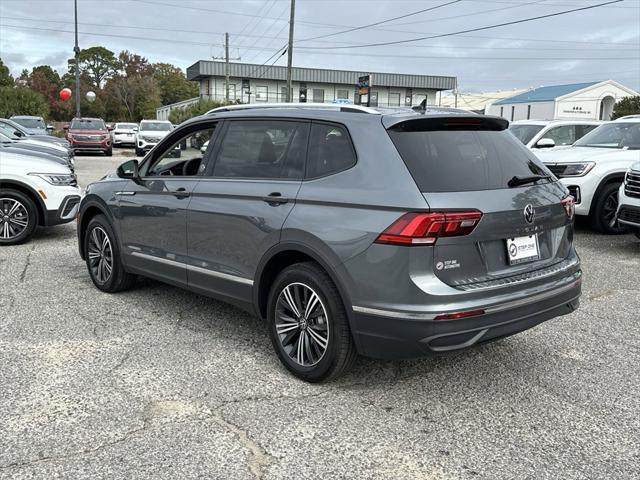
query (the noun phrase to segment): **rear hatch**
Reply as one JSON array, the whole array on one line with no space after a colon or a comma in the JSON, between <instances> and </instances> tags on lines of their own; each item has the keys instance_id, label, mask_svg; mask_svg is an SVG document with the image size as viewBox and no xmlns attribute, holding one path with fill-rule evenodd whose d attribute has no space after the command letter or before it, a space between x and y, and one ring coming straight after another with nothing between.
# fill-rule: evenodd
<instances>
[{"instance_id":1,"label":"rear hatch","mask_svg":"<svg viewBox=\"0 0 640 480\"><path fill-rule=\"evenodd\" d=\"M508 123L501 118L457 115L453 116L422 117L407 120L388 126L388 132L429 206L431 212L450 214L469 213L471 218L479 218L471 228L453 229L450 236L441 233L432 245L434 274L444 282L453 286L472 286L479 283L491 282L551 267L565 260L570 255L573 233L573 206L567 196L567 191L544 165L506 129Z\"/></svg>"}]
</instances>

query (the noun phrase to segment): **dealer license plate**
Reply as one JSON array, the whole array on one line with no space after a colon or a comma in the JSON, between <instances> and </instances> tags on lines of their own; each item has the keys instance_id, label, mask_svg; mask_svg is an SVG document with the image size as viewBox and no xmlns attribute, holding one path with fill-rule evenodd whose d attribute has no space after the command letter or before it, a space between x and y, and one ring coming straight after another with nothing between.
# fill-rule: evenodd
<instances>
[{"instance_id":1,"label":"dealer license plate","mask_svg":"<svg viewBox=\"0 0 640 480\"><path fill-rule=\"evenodd\" d=\"M540 258L538 240L537 235L530 235L532 236L527 236L511 238L506 240L507 255L510 266L537 260Z\"/></svg>"}]
</instances>

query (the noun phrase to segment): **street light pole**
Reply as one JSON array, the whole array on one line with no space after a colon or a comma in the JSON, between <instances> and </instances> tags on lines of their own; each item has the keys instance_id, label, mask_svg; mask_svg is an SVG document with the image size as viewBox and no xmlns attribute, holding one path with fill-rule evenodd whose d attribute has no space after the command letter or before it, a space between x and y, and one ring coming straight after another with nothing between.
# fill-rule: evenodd
<instances>
[{"instance_id":1,"label":"street light pole","mask_svg":"<svg viewBox=\"0 0 640 480\"><path fill-rule=\"evenodd\" d=\"M289 25L289 35L287 53L287 90L286 101L291 103L292 99L292 68L293 46L294 27L295 7L295 0L291 0L290 16Z\"/></svg>"},{"instance_id":2,"label":"street light pole","mask_svg":"<svg viewBox=\"0 0 640 480\"><path fill-rule=\"evenodd\" d=\"M79 57L80 49L78 43L78 25L77 16L78 18L77 9L77 0L74 0L75 31L75 44L74 48L75 58L75 84L76 82L75 91L76 115L77 118L81 117L80 102L80 78L79 61Z\"/></svg>"}]
</instances>

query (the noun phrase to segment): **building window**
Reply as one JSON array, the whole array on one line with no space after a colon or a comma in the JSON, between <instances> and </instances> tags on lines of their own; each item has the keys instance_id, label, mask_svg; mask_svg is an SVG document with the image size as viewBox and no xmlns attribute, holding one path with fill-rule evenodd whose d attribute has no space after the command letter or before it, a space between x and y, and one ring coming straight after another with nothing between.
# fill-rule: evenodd
<instances>
[{"instance_id":1,"label":"building window","mask_svg":"<svg viewBox=\"0 0 640 480\"><path fill-rule=\"evenodd\" d=\"M527 120L529 120L531 115L531 105L528 105L527 108Z\"/></svg>"},{"instance_id":2,"label":"building window","mask_svg":"<svg viewBox=\"0 0 640 480\"><path fill-rule=\"evenodd\" d=\"M511 121L514 121L515 111L515 106L512 106L511 109Z\"/></svg>"},{"instance_id":3,"label":"building window","mask_svg":"<svg viewBox=\"0 0 640 480\"><path fill-rule=\"evenodd\" d=\"M202 88L201 95L205 95L205 96L209 95L210 91L210 83L209 79L207 79L202 82Z\"/></svg>"},{"instance_id":4,"label":"building window","mask_svg":"<svg viewBox=\"0 0 640 480\"><path fill-rule=\"evenodd\" d=\"M228 85L229 93L229 99L231 100L235 100L236 98L236 85L234 84L230 84Z\"/></svg>"},{"instance_id":5,"label":"building window","mask_svg":"<svg viewBox=\"0 0 640 480\"><path fill-rule=\"evenodd\" d=\"M389 93L388 105L391 106L400 106L400 93L393 93Z\"/></svg>"},{"instance_id":6,"label":"building window","mask_svg":"<svg viewBox=\"0 0 640 480\"><path fill-rule=\"evenodd\" d=\"M286 86L282 86L280 89L280 98L277 100L280 102L287 102L287 88Z\"/></svg>"},{"instance_id":7,"label":"building window","mask_svg":"<svg viewBox=\"0 0 640 480\"><path fill-rule=\"evenodd\" d=\"M324 89L312 89L312 102L315 103L324 103Z\"/></svg>"},{"instance_id":8,"label":"building window","mask_svg":"<svg viewBox=\"0 0 640 480\"><path fill-rule=\"evenodd\" d=\"M339 99L349 99L349 91L345 89L338 89L336 92L336 98Z\"/></svg>"},{"instance_id":9,"label":"building window","mask_svg":"<svg viewBox=\"0 0 640 480\"><path fill-rule=\"evenodd\" d=\"M503 117L504 117L504 107L500 107L500 116Z\"/></svg>"},{"instance_id":10,"label":"building window","mask_svg":"<svg viewBox=\"0 0 640 480\"><path fill-rule=\"evenodd\" d=\"M267 102L268 100L268 87L266 86L256 86L255 101L258 102Z\"/></svg>"}]
</instances>

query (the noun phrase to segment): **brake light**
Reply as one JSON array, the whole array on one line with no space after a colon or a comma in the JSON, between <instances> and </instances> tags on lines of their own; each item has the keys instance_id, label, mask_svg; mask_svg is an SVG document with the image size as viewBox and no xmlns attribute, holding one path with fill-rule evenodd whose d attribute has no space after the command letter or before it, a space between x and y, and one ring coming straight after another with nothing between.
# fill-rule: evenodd
<instances>
[{"instance_id":1,"label":"brake light","mask_svg":"<svg viewBox=\"0 0 640 480\"><path fill-rule=\"evenodd\" d=\"M439 237L465 236L472 232L482 217L482 213L478 211L468 211L466 212L444 212L418 213L414 212L405 214L397 220L378 236L375 243L410 246L427 245L434 245Z\"/></svg>"},{"instance_id":2,"label":"brake light","mask_svg":"<svg viewBox=\"0 0 640 480\"><path fill-rule=\"evenodd\" d=\"M567 196L561 200L561 204L565 210L566 214L569 219L573 219L573 218L575 214L575 200L573 196L569 195Z\"/></svg>"},{"instance_id":3,"label":"brake light","mask_svg":"<svg viewBox=\"0 0 640 480\"><path fill-rule=\"evenodd\" d=\"M433 320L451 320L467 318L482 315L486 312L481 309L477 309L479 310L475 310L455 313L443 314L436 316Z\"/></svg>"}]
</instances>

